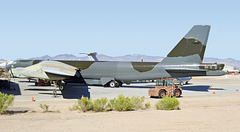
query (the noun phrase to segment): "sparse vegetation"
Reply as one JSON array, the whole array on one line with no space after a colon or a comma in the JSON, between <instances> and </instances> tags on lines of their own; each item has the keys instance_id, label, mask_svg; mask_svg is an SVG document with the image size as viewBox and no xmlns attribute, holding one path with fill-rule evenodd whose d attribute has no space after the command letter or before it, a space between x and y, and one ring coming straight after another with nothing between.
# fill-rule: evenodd
<instances>
[{"instance_id":1,"label":"sparse vegetation","mask_svg":"<svg viewBox=\"0 0 240 132\"><path fill-rule=\"evenodd\" d=\"M107 98L96 99L93 103L89 98L83 97L80 101L79 99L76 105L75 105L71 108L69 108L70 111L77 110L84 111L82 112L93 111L97 112L112 111L130 111L142 109L150 109L151 107L150 101L143 105L144 101L144 96L140 97L141 96L135 97L131 97L131 98L123 96L125 95L120 94L117 98L111 99L110 98L109 102ZM179 106L179 102L174 96L173 98L166 96L155 104L157 109L166 110L170 110L179 109L178 106Z\"/></svg>"},{"instance_id":2,"label":"sparse vegetation","mask_svg":"<svg viewBox=\"0 0 240 132\"><path fill-rule=\"evenodd\" d=\"M93 106L93 111L98 112L108 111L107 110L106 108L107 104L106 106L108 99L106 98L100 98L102 99L98 99L94 101Z\"/></svg>"},{"instance_id":3,"label":"sparse vegetation","mask_svg":"<svg viewBox=\"0 0 240 132\"><path fill-rule=\"evenodd\" d=\"M149 102L145 104L145 108L147 109L150 109L151 107L151 106L150 102Z\"/></svg>"},{"instance_id":4,"label":"sparse vegetation","mask_svg":"<svg viewBox=\"0 0 240 132\"><path fill-rule=\"evenodd\" d=\"M141 96L136 97L132 96L134 97L131 97L131 100L133 104L134 108L134 110L138 110L143 108L144 96L140 97Z\"/></svg>"},{"instance_id":5,"label":"sparse vegetation","mask_svg":"<svg viewBox=\"0 0 240 132\"><path fill-rule=\"evenodd\" d=\"M12 105L13 102L15 97L12 95L8 95L0 92L0 114L6 113L7 108Z\"/></svg>"},{"instance_id":6,"label":"sparse vegetation","mask_svg":"<svg viewBox=\"0 0 240 132\"><path fill-rule=\"evenodd\" d=\"M49 111L49 105L45 104L41 104L38 106L44 110L43 113L48 112L56 113L60 113L60 111L59 110L53 111ZM36 113L38 111L33 110L32 113Z\"/></svg>"},{"instance_id":7,"label":"sparse vegetation","mask_svg":"<svg viewBox=\"0 0 240 132\"><path fill-rule=\"evenodd\" d=\"M71 111L75 110L79 110L84 112L89 111L93 109L93 104L91 100L86 97L83 97L83 99L82 97L80 101L79 99L76 105L75 105L71 108L70 109Z\"/></svg>"},{"instance_id":8,"label":"sparse vegetation","mask_svg":"<svg viewBox=\"0 0 240 132\"><path fill-rule=\"evenodd\" d=\"M37 111L36 110L32 110L31 113L36 113Z\"/></svg>"},{"instance_id":9,"label":"sparse vegetation","mask_svg":"<svg viewBox=\"0 0 240 132\"><path fill-rule=\"evenodd\" d=\"M115 97L114 99L110 99L110 100L107 106L108 110L111 111L114 109L114 105L116 101Z\"/></svg>"},{"instance_id":10,"label":"sparse vegetation","mask_svg":"<svg viewBox=\"0 0 240 132\"><path fill-rule=\"evenodd\" d=\"M167 96L163 97L160 101L158 101L155 105L158 111L159 110L175 110L180 108L178 107L180 103L179 102L176 98L177 97L170 98L172 97Z\"/></svg>"},{"instance_id":11,"label":"sparse vegetation","mask_svg":"<svg viewBox=\"0 0 240 132\"><path fill-rule=\"evenodd\" d=\"M49 112L49 105L45 104L41 104L38 106L44 110L44 112Z\"/></svg>"},{"instance_id":12,"label":"sparse vegetation","mask_svg":"<svg viewBox=\"0 0 240 132\"><path fill-rule=\"evenodd\" d=\"M125 96L121 94L122 95L118 95L117 100L116 98L113 106L113 110L120 111L129 111L133 110L134 106L133 100L132 102L131 99L129 97L125 97Z\"/></svg>"}]
</instances>

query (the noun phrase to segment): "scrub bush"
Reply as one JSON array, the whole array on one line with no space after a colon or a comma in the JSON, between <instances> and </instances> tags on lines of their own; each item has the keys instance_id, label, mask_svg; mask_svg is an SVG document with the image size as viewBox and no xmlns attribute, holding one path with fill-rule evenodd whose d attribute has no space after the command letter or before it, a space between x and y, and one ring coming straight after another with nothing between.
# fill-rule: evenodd
<instances>
[{"instance_id":1,"label":"scrub bush","mask_svg":"<svg viewBox=\"0 0 240 132\"><path fill-rule=\"evenodd\" d=\"M114 105L116 101L115 97L114 99L110 99L109 104L108 102L107 108L110 112L111 111L114 109Z\"/></svg>"},{"instance_id":2,"label":"scrub bush","mask_svg":"<svg viewBox=\"0 0 240 132\"><path fill-rule=\"evenodd\" d=\"M44 112L48 112L49 111L48 108L49 110L49 105L43 104L41 104L38 106L44 110Z\"/></svg>"},{"instance_id":3,"label":"scrub bush","mask_svg":"<svg viewBox=\"0 0 240 132\"><path fill-rule=\"evenodd\" d=\"M160 101L158 101L155 105L158 111L159 110L175 110L180 108L178 107L180 103L179 102L176 98L177 97L170 98L172 97L167 96L163 97Z\"/></svg>"},{"instance_id":4,"label":"scrub bush","mask_svg":"<svg viewBox=\"0 0 240 132\"><path fill-rule=\"evenodd\" d=\"M143 108L144 96L140 97L141 96L136 97L132 96L134 97L131 97L131 101L133 104L134 110L138 110Z\"/></svg>"},{"instance_id":5,"label":"scrub bush","mask_svg":"<svg viewBox=\"0 0 240 132\"><path fill-rule=\"evenodd\" d=\"M12 95L8 95L0 92L0 114L6 113L7 108L12 105L13 102L15 97Z\"/></svg>"},{"instance_id":6,"label":"scrub bush","mask_svg":"<svg viewBox=\"0 0 240 132\"><path fill-rule=\"evenodd\" d=\"M145 104L145 107L146 109L150 109L151 105L149 101L148 103Z\"/></svg>"},{"instance_id":7,"label":"scrub bush","mask_svg":"<svg viewBox=\"0 0 240 132\"><path fill-rule=\"evenodd\" d=\"M89 111L93 109L93 104L91 100L86 97L83 97L83 99L82 97L80 101L79 99L76 105L75 105L71 108L69 109L72 110L79 110L84 112Z\"/></svg>"},{"instance_id":8,"label":"scrub bush","mask_svg":"<svg viewBox=\"0 0 240 132\"><path fill-rule=\"evenodd\" d=\"M87 98L85 98L85 97L80 100L78 100L78 103L71 108L68 109L71 111L76 110L80 110L84 112L92 110L96 112L111 111L129 111L143 109L144 96L140 97L141 96L136 97L128 98L130 97L126 97L122 94L117 97L118 98L110 99L109 102L107 98L96 99L93 103L92 101ZM145 104L146 109L148 109L151 107L150 103L146 103L148 104Z\"/></svg>"},{"instance_id":9,"label":"scrub bush","mask_svg":"<svg viewBox=\"0 0 240 132\"><path fill-rule=\"evenodd\" d=\"M125 96L121 94L122 95L118 95L118 96L114 103L113 108L114 110L119 111L129 111L133 110L134 106L133 100L132 102L131 99L129 97L125 97Z\"/></svg>"},{"instance_id":10,"label":"scrub bush","mask_svg":"<svg viewBox=\"0 0 240 132\"><path fill-rule=\"evenodd\" d=\"M108 99L106 98L100 98L102 99L98 99L94 101L93 106L93 111L98 112L100 112L107 111L106 106Z\"/></svg>"}]
</instances>

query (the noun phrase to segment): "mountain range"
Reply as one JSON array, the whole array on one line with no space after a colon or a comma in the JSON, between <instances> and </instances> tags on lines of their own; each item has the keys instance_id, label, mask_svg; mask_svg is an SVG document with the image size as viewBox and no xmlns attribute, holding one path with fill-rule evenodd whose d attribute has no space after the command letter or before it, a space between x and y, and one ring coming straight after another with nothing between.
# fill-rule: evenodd
<instances>
[{"instance_id":1,"label":"mountain range","mask_svg":"<svg viewBox=\"0 0 240 132\"><path fill-rule=\"evenodd\" d=\"M142 61L147 62L159 62L166 57L156 56L150 56L138 54L129 55L121 56L114 57L105 55L103 54L98 54L97 57L99 61L134 61L138 62ZM49 56L50 55L45 55L45 56L29 58L29 59L36 60L79 60L77 61L84 60L89 60L87 56L80 57L70 54L61 54L53 57ZM234 67L240 69L240 61L231 58L223 59L215 58L205 57L203 62L206 63L219 63ZM0 59L1 60L5 61L4 60L4 59Z\"/></svg>"}]
</instances>

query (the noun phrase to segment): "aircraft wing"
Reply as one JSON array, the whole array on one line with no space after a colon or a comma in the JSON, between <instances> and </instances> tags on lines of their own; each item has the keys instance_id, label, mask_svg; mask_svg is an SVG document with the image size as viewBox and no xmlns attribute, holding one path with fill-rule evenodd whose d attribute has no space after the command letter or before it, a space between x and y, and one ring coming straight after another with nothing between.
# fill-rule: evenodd
<instances>
[{"instance_id":1,"label":"aircraft wing","mask_svg":"<svg viewBox=\"0 0 240 132\"><path fill-rule=\"evenodd\" d=\"M62 70L64 69L53 67L44 67L46 66L42 67L42 70L47 73L54 74L61 76L74 76L75 75L75 71L69 71L71 72L67 71Z\"/></svg>"},{"instance_id":2,"label":"aircraft wing","mask_svg":"<svg viewBox=\"0 0 240 132\"><path fill-rule=\"evenodd\" d=\"M34 78L38 78L50 80L61 80L66 79L70 77L78 76L79 75L78 71L79 69L73 66L71 66L67 64L61 62L55 61L43 61L39 63L22 69L21 73L25 76Z\"/></svg>"}]
</instances>

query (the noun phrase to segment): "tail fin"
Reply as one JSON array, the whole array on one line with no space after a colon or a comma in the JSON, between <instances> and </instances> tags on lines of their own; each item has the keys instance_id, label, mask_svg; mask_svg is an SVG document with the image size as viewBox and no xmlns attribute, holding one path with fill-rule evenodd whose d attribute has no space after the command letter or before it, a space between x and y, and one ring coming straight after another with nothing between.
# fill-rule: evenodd
<instances>
[{"instance_id":1,"label":"tail fin","mask_svg":"<svg viewBox=\"0 0 240 132\"><path fill-rule=\"evenodd\" d=\"M208 25L195 25L182 39L174 48L162 62L165 63L201 63L203 60L204 55L206 47L210 29L210 26Z\"/></svg>"}]
</instances>

